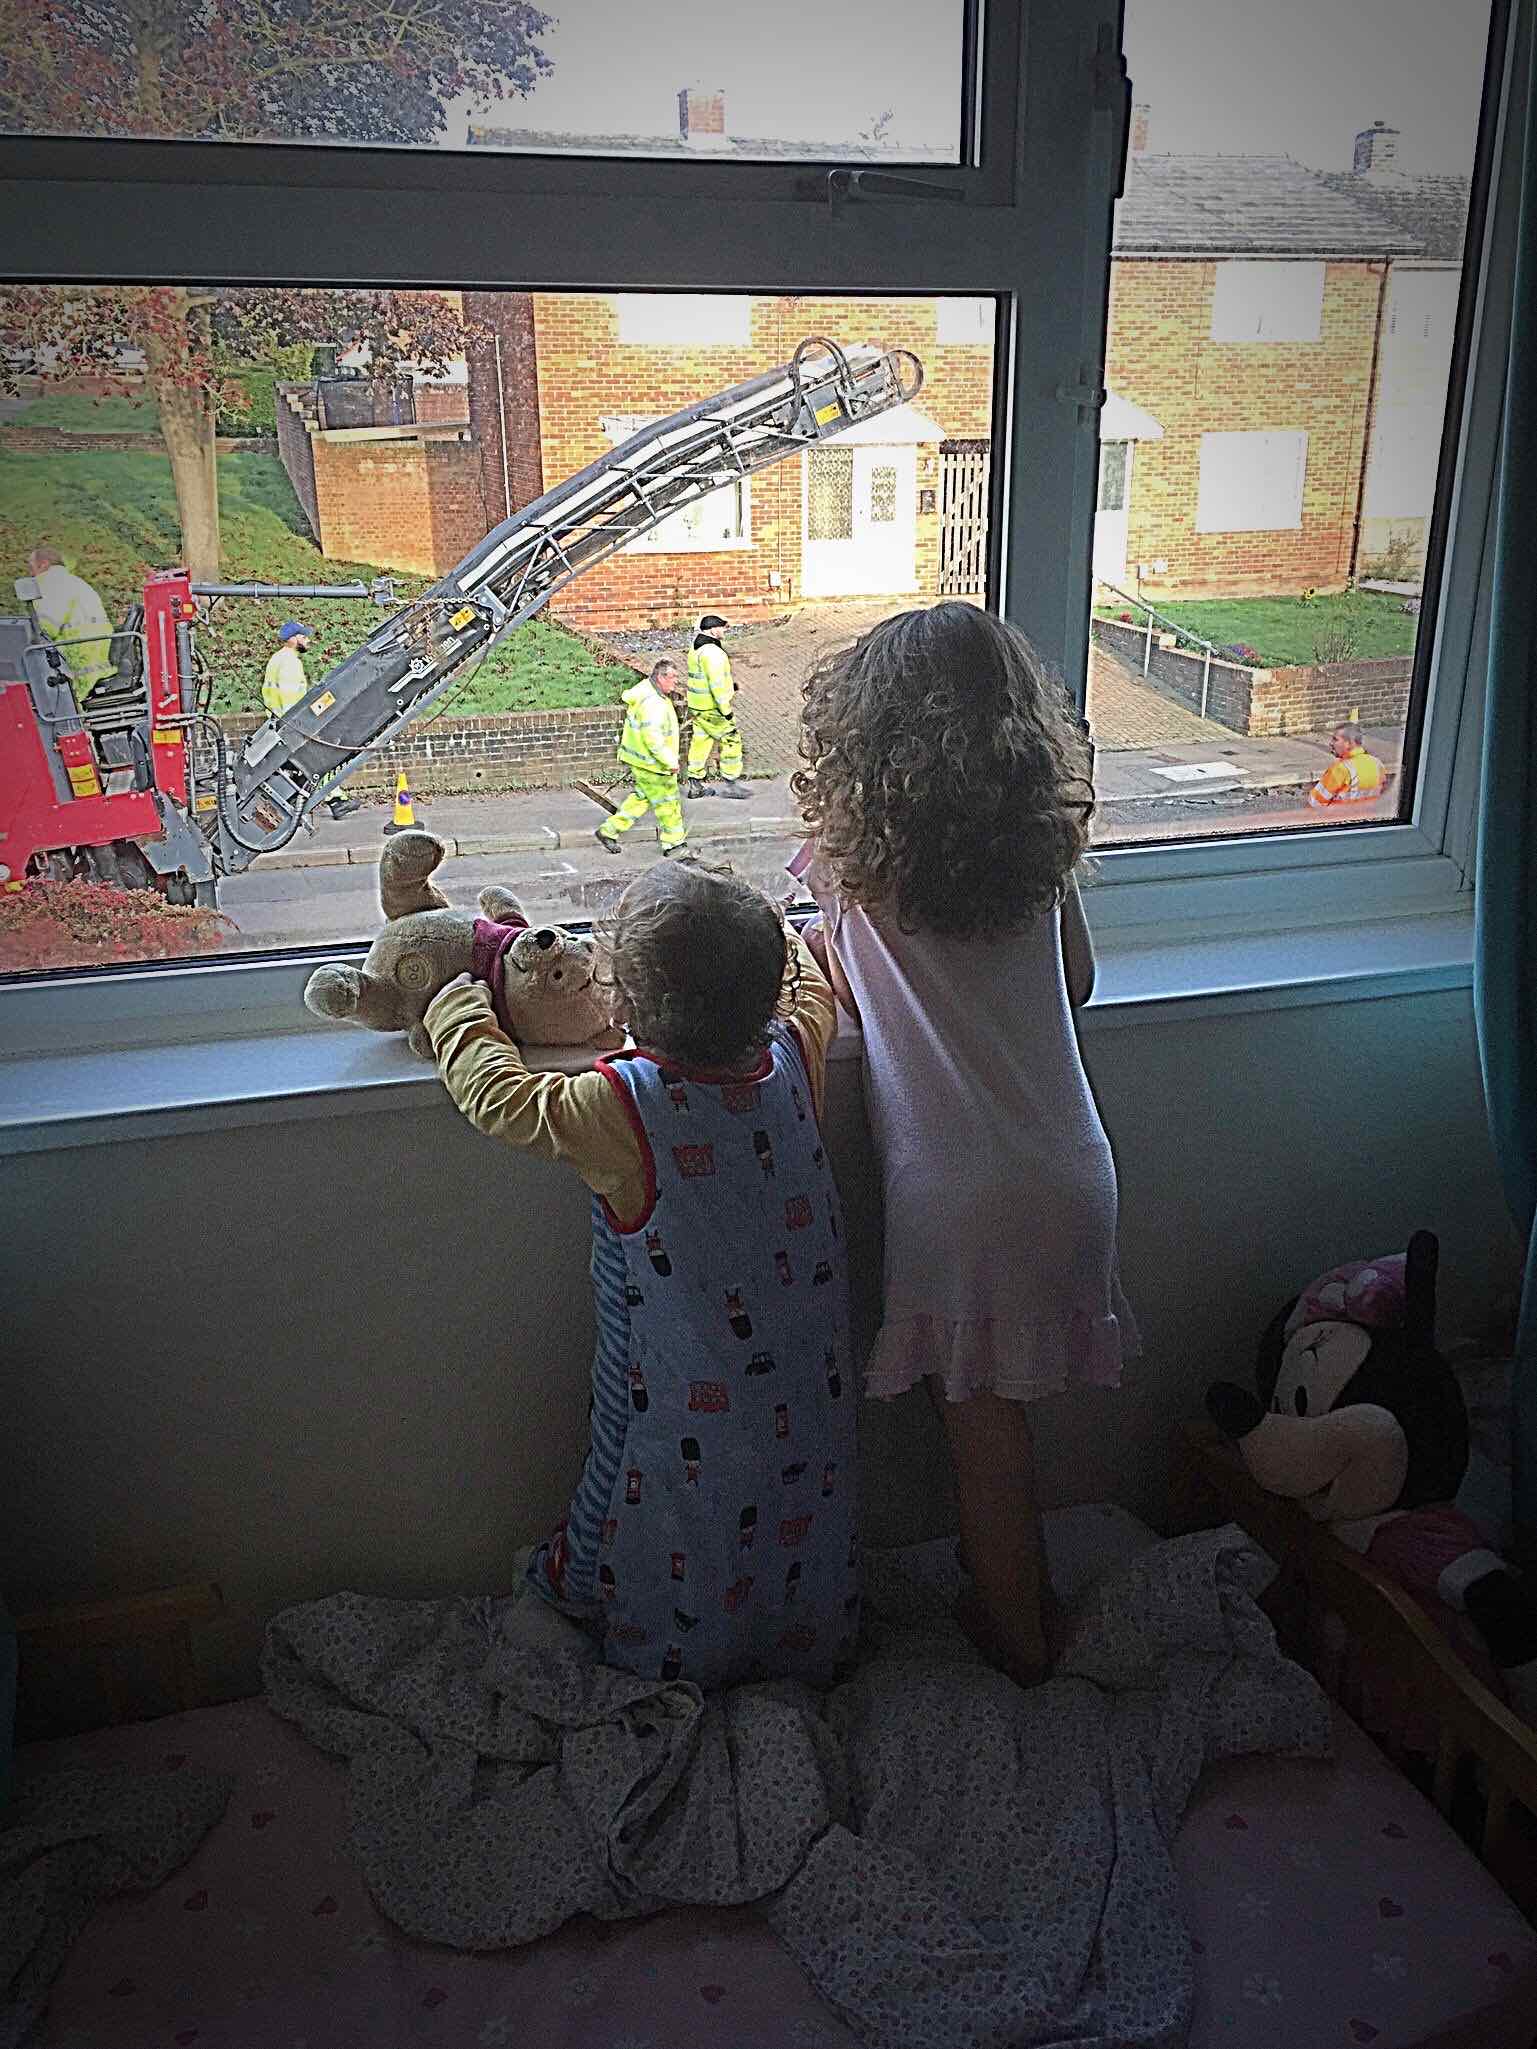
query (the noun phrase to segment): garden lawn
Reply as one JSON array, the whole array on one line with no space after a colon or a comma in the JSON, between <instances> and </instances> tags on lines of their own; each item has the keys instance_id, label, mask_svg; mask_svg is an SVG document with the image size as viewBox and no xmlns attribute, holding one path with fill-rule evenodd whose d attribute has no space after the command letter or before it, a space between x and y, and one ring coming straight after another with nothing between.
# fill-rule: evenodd
<instances>
[{"instance_id":1,"label":"garden lawn","mask_svg":"<svg viewBox=\"0 0 1537 2049\"><path fill-rule=\"evenodd\" d=\"M97 588L114 619L140 598L147 573L176 565L181 547L168 461L156 454L105 450L51 454L8 450L0 432L0 592L25 571L26 553L41 539L56 544L72 568ZM324 558L310 537L286 474L276 457L246 452L218 457L224 579L296 583L371 582L378 567ZM432 707L448 716L615 703L635 675L544 615L514 630L476 672ZM315 629L315 642L305 662L315 681L368 636L384 615L365 600L230 600L219 602L196 641L215 678L213 706L219 712L259 712L261 675L282 623L292 617ZM430 579L395 573L395 588L402 601L425 588Z\"/></svg>"},{"instance_id":2,"label":"garden lawn","mask_svg":"<svg viewBox=\"0 0 1537 2049\"><path fill-rule=\"evenodd\" d=\"M1354 626L1357 644L1349 659L1362 660L1408 655L1414 650L1418 619L1402 611L1403 599L1382 593L1356 591L1319 597L1305 602L1298 597L1261 597L1202 601L1160 600L1156 610L1224 650L1242 645L1254 649L1265 667L1309 665L1319 659L1319 643L1345 620ZM1113 604L1096 608L1101 616L1118 619L1129 609L1138 623L1146 616L1133 607Z\"/></svg>"},{"instance_id":3,"label":"garden lawn","mask_svg":"<svg viewBox=\"0 0 1537 2049\"><path fill-rule=\"evenodd\" d=\"M159 434L159 410L152 396L115 395L99 399L81 393L47 389L6 425L28 429L50 428L73 433L140 433ZM232 406L219 412L217 427L222 436L276 435L275 383L301 373L279 370L268 364L231 367L228 380L241 389L247 402L243 410Z\"/></svg>"}]
</instances>

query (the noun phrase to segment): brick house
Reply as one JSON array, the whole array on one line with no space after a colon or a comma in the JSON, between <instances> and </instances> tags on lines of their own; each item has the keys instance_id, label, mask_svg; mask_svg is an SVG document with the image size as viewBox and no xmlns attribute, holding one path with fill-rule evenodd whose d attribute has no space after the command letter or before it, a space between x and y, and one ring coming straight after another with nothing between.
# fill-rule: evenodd
<instances>
[{"instance_id":1,"label":"brick house","mask_svg":"<svg viewBox=\"0 0 1537 2049\"><path fill-rule=\"evenodd\" d=\"M1325 174L1327 183L1378 212L1422 243L1418 254L1393 260L1380 328L1377 377L1361 517L1358 569L1385 571L1414 579L1421 573L1434 498L1459 299L1469 200L1469 179L1453 174L1410 176L1396 168L1398 132L1380 120L1357 135L1352 172Z\"/></svg>"},{"instance_id":2,"label":"brick house","mask_svg":"<svg viewBox=\"0 0 1537 2049\"><path fill-rule=\"evenodd\" d=\"M1107 439L1101 470L1094 567L1102 580L1130 589L1138 578L1149 593L1282 592L1341 585L1354 573L1379 343L1393 265L1423 252L1424 236L1360 194L1351 180L1312 172L1288 158L1159 156L1134 147L1115 226L1107 355L1107 383L1153 418L1159 431L1124 443Z\"/></svg>"},{"instance_id":3,"label":"brick house","mask_svg":"<svg viewBox=\"0 0 1537 2049\"><path fill-rule=\"evenodd\" d=\"M809 333L912 349L927 371L916 403L709 497L571 585L551 609L587 627L669 626L709 605L736 617L769 614L803 598L974 594L983 584L994 352L991 302L960 298L469 292L463 304L481 337L452 388L417 386L414 401L373 427L335 424L323 386L287 392L282 456L326 553L441 574L494 524L652 420L780 364ZM1423 540L1450 349L1410 334L1425 279L1455 308L1466 181L1443 179L1439 196L1391 171L1386 130L1363 131L1354 173L1315 173L1286 158L1159 156L1147 152L1147 109L1138 107L1114 240L1094 562L1102 582L1157 593L1277 592L1340 585L1416 515ZM679 148L759 151L729 136L719 95L679 94ZM656 152L656 137L608 137L603 146ZM518 147L516 131L470 136Z\"/></svg>"}]
</instances>

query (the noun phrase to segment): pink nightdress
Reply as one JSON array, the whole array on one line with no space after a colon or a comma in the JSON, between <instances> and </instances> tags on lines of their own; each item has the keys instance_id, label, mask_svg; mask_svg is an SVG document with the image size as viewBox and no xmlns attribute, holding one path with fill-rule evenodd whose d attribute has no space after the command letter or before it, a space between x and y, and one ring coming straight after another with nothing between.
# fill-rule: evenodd
<instances>
[{"instance_id":1,"label":"pink nightdress","mask_svg":"<svg viewBox=\"0 0 1537 2049\"><path fill-rule=\"evenodd\" d=\"M867 1393L889 1398L934 1375L952 1401L985 1391L1027 1401L1079 1384L1118 1385L1123 1356L1138 1349L1135 1325L1119 1285L1116 1257L1117 1187L1113 1158L1081 1061L1065 981L1059 913L1045 915L1017 934L989 942L901 931L893 915L841 902L829 871L809 844L790 866L822 909L827 938L860 1013L868 1113L882 1170L885 1226L884 1319L867 1372Z\"/></svg>"}]
</instances>

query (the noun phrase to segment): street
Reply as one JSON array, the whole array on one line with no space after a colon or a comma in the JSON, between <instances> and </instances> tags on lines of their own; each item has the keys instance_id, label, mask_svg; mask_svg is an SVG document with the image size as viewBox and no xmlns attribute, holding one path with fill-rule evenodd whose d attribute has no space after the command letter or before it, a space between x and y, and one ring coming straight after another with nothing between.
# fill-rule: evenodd
<instances>
[{"instance_id":1,"label":"street","mask_svg":"<svg viewBox=\"0 0 1537 2049\"><path fill-rule=\"evenodd\" d=\"M476 909L479 890L493 883L515 891L532 921L559 922L598 917L615 902L628 881L658 856L655 838L641 826L618 857L607 854L593 842L550 851L531 849L451 857L440 866L434 878L455 908ZM232 918L243 944L255 947L354 942L378 929L377 868L370 863L282 869L257 867L220 884L220 907ZM771 894L784 895L789 880L782 872L802 837L795 830L748 839L745 829L738 838L699 844L702 857L725 860Z\"/></svg>"},{"instance_id":2,"label":"street","mask_svg":"<svg viewBox=\"0 0 1537 2049\"><path fill-rule=\"evenodd\" d=\"M474 910L480 889L494 883L516 891L534 921L562 922L602 916L629 881L659 854L652 824L637 825L616 856L607 853L592 840L599 810L573 791L474 798L425 799L418 807L420 824L444 837L452 849L434 876L453 906ZM303 833L292 848L220 883L219 906L233 921L240 945L257 948L357 942L378 929L377 861L390 808L368 804L342 823L322 818L313 836ZM1294 786L1270 790L1236 787L1196 795L1106 798L1095 818L1095 847L1257 830L1292 829L1318 825ZM775 897L787 894L785 867L803 837L783 784L755 782L753 807L705 799L686 808L692 843L703 859L726 861Z\"/></svg>"}]
</instances>

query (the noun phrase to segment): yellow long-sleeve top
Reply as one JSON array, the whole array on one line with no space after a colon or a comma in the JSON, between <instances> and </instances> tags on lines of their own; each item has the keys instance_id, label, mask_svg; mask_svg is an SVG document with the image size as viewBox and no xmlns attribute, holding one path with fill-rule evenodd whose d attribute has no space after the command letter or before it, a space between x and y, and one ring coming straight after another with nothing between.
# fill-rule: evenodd
<instances>
[{"instance_id":1,"label":"yellow long-sleeve top","mask_svg":"<svg viewBox=\"0 0 1537 2049\"><path fill-rule=\"evenodd\" d=\"M424 1019L443 1081L458 1108L478 1130L545 1159L569 1162L619 1220L641 1217L647 1206L646 1155L624 1102L601 1073L592 1071L572 1075L530 1071L517 1047L496 1024L488 987L480 983L444 990L427 1008ZM803 1050L816 1113L820 1117L827 1050L837 1029L836 1002L828 982L804 941L790 934L798 976L789 1020Z\"/></svg>"}]
</instances>

